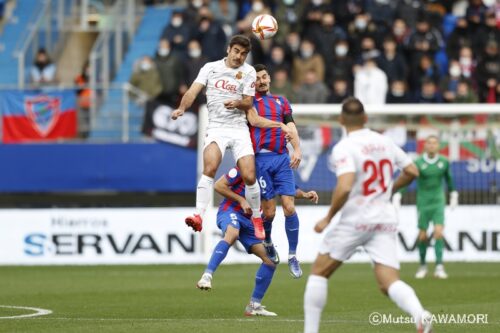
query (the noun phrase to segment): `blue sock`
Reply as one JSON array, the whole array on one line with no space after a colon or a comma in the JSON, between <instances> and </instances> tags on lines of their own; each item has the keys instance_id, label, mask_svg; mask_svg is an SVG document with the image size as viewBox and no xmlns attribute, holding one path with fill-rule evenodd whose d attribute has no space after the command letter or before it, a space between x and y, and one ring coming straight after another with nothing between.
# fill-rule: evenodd
<instances>
[{"instance_id":1,"label":"blue sock","mask_svg":"<svg viewBox=\"0 0 500 333\"><path fill-rule=\"evenodd\" d=\"M255 282L255 286L251 298L251 302L255 302L260 303L266 292L272 280L276 267L267 265L262 263L258 270L256 274Z\"/></svg>"},{"instance_id":2,"label":"blue sock","mask_svg":"<svg viewBox=\"0 0 500 333\"><path fill-rule=\"evenodd\" d=\"M295 255L298 243L299 229L299 221L298 217L296 213L293 214L293 215L285 217L285 228L289 246L289 255Z\"/></svg>"},{"instance_id":3,"label":"blue sock","mask_svg":"<svg viewBox=\"0 0 500 333\"><path fill-rule=\"evenodd\" d=\"M272 225L273 219L264 219L265 240L266 243L272 243L271 234L272 229Z\"/></svg>"},{"instance_id":4,"label":"blue sock","mask_svg":"<svg viewBox=\"0 0 500 333\"><path fill-rule=\"evenodd\" d=\"M215 271L226 256L230 247L230 246L225 240L221 240L216 246L213 251L212 255L206 269L205 268L205 273L209 273L211 274Z\"/></svg>"}]
</instances>

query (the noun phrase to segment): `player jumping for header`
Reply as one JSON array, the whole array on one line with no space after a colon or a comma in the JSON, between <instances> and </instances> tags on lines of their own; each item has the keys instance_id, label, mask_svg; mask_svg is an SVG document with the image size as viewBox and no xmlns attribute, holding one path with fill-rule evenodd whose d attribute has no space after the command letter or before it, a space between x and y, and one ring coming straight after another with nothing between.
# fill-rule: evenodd
<instances>
[{"instance_id":1,"label":"player jumping for header","mask_svg":"<svg viewBox=\"0 0 500 333\"><path fill-rule=\"evenodd\" d=\"M259 182L261 187L264 224L266 236L264 244L270 257L276 264L280 261L271 238L272 222L276 213L276 205L275 196L280 194L285 220L285 228L289 246L288 264L290 273L294 278L301 278L302 272L296 254L299 230L299 219L295 209L295 183L293 169L299 166L301 159L301 153L297 131L292 114L292 110L288 101L285 97L270 94L270 87L271 79L266 67L260 63L254 66L256 73L256 95L254 101L254 105L259 115L267 119L284 123L289 127L293 134L290 141L293 148L293 153L291 159L288 153L285 135L280 129L268 129L251 127L251 137L255 152L256 164L259 174Z\"/></svg>"},{"instance_id":2,"label":"player jumping for header","mask_svg":"<svg viewBox=\"0 0 500 333\"><path fill-rule=\"evenodd\" d=\"M238 240L245 248L249 254L253 253L261 259L262 263L256 274L255 281L255 286L250 301L245 310L245 315L250 316L276 316L276 313L268 311L260 304L270 284L276 267L274 262L267 256L266 250L262 242L255 237L254 233L253 226L250 220L251 214L251 209L249 204L245 198L245 187L238 168L233 168L225 175L218 180L215 185L215 190L226 198L220 203L217 218L217 226L224 234L224 238L217 244L212 253L212 255L203 275L197 284L198 288L204 290L211 290L212 286L212 275L226 256L230 247ZM308 199L315 203L318 203L318 196L315 191L305 192L297 188L295 196L298 198Z\"/></svg>"},{"instance_id":3,"label":"player jumping for header","mask_svg":"<svg viewBox=\"0 0 500 333\"><path fill-rule=\"evenodd\" d=\"M304 333L318 333L321 314L327 300L328 278L341 266L344 261L350 258L358 246L362 246L371 258L376 279L381 290L404 311L413 317L419 333L430 332L432 315L423 308L413 289L407 284L400 280L397 253L397 222L395 209L390 202L391 190L409 184L418 174L418 170L409 157L389 139L364 127L367 120L363 105L357 98L348 98L343 103L339 121L346 128L347 136L334 147L331 159L331 164L336 173L337 183L333 193L331 206L326 216L317 223L314 228L316 232L322 232L329 224L334 216L342 209L342 213L338 224L326 233L319 249L319 253L313 265L307 282L304 299L305 324ZM402 169L401 174L393 184L393 167Z\"/></svg>"},{"instance_id":4,"label":"player jumping for header","mask_svg":"<svg viewBox=\"0 0 500 333\"><path fill-rule=\"evenodd\" d=\"M186 218L185 223L196 231L202 231L202 219L208 205L213 189L213 179L224 155L226 148L230 148L241 172L246 188L246 198L252 210L252 220L257 238L264 239L263 221L260 215L260 189L255 177L255 162L254 153L248 129L247 120L252 126L281 128L286 133L290 133L288 127L281 123L270 121L257 115L256 111L252 108L256 76L254 68L244 62L251 49L250 39L241 35L236 35L231 38L227 51L227 57L221 60L205 64L201 69L197 77L183 97L179 107L173 111L171 116L174 120L183 115L186 109L190 107L199 93L206 87L207 105L209 122L203 150L203 173L198 183L196 197L196 213Z\"/></svg>"},{"instance_id":5,"label":"player jumping for header","mask_svg":"<svg viewBox=\"0 0 500 333\"><path fill-rule=\"evenodd\" d=\"M450 208L453 209L458 206L458 192L456 192L451 175L449 161L443 156L439 154L439 148L440 144L437 136L432 135L427 137L424 146L424 154L415 161L420 174L417 180L417 201L418 223L419 234L418 237L418 244L420 259L420 266L415 276L418 279L422 279L427 275L426 254L429 242L427 232L431 221L434 226L433 233L436 264L434 275L436 278L445 279L448 277L443 265L443 258L444 240L443 236L444 222L444 210L446 203L443 186L443 181L446 181L448 190L450 193ZM400 207L401 195L399 192L394 194L393 198L393 202L396 207Z\"/></svg>"}]
</instances>

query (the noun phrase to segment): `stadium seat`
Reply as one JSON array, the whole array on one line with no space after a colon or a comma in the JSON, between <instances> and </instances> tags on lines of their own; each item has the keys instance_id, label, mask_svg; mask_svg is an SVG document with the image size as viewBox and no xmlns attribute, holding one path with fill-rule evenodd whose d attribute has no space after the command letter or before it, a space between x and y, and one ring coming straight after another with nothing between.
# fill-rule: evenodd
<instances>
[{"instance_id":1,"label":"stadium seat","mask_svg":"<svg viewBox=\"0 0 500 333\"><path fill-rule=\"evenodd\" d=\"M163 8L147 7L141 22L132 41L121 65L112 83L118 85L122 84L128 81L132 74L134 64L136 60L145 55L153 56L156 49L163 29L170 19L172 8ZM106 137L112 140L120 141L122 136L122 127L121 116L123 111L121 107L122 99L122 92L111 90L99 111L96 123L101 125L92 130L90 137L97 139ZM142 136L140 131L142 122L143 109L132 101L129 104L129 123L130 129L129 136L131 140L139 140Z\"/></svg>"}]
</instances>

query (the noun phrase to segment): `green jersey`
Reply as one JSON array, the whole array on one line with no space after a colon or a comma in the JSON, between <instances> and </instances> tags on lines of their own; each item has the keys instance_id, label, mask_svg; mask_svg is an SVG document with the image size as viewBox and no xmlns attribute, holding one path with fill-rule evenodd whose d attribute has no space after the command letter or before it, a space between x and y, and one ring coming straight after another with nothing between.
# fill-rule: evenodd
<instances>
[{"instance_id":1,"label":"green jersey","mask_svg":"<svg viewBox=\"0 0 500 333\"><path fill-rule=\"evenodd\" d=\"M443 206L446 204L444 188L443 187L443 180L447 182L447 187L450 192L455 190L450 171L450 167L448 159L441 155L437 155L433 158L428 157L427 154L423 154L414 162L419 169L420 175L417 179L417 209L426 209L433 208L437 206Z\"/></svg>"}]
</instances>

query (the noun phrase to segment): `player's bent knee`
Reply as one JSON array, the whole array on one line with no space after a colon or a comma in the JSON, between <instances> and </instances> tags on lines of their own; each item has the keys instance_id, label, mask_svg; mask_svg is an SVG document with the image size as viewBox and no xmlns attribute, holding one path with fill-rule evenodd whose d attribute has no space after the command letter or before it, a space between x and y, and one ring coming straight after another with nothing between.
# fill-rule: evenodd
<instances>
[{"instance_id":1,"label":"player's bent knee","mask_svg":"<svg viewBox=\"0 0 500 333\"><path fill-rule=\"evenodd\" d=\"M284 215L286 216L290 216L295 214L296 212L294 204L290 204L288 205L284 205L283 207Z\"/></svg>"}]
</instances>

